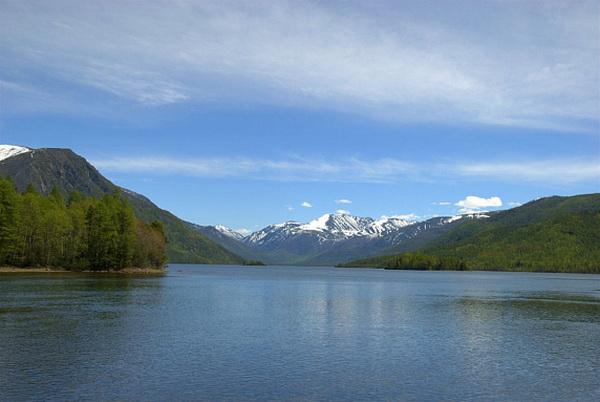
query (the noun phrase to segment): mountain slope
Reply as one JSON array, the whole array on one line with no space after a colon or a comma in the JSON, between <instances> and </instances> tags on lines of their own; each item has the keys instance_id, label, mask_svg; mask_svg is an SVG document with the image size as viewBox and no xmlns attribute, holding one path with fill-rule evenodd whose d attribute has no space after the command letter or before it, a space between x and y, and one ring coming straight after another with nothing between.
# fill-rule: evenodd
<instances>
[{"instance_id":1,"label":"mountain slope","mask_svg":"<svg viewBox=\"0 0 600 402\"><path fill-rule=\"evenodd\" d=\"M21 153L0 161L0 175L11 177L19 191L24 191L30 183L39 191L45 194L49 193L55 186L65 194L69 194L75 190L85 195L97 197L114 191L117 187L105 178L82 157L67 149L48 148L44 149L31 150L26 153Z\"/></svg>"},{"instance_id":2,"label":"mountain slope","mask_svg":"<svg viewBox=\"0 0 600 402\"><path fill-rule=\"evenodd\" d=\"M65 194L75 191L95 197L121 190L124 196L129 199L138 218L148 221L157 220L163 222L168 239L167 254L170 262L194 263L212 263L235 264L242 263L243 259L207 238L197 231L191 223L183 221L167 211L160 209L147 198L134 192L119 188L103 176L90 164L83 158L68 149L46 148L42 149L34 149L11 155L0 161L0 176L10 177L20 191L24 191L29 184L33 185L40 193L48 194L55 186Z\"/></svg>"},{"instance_id":3,"label":"mountain slope","mask_svg":"<svg viewBox=\"0 0 600 402\"><path fill-rule=\"evenodd\" d=\"M457 227L432 242L421 250L424 254L450 260L462 260L469 269L529 271L585 272L600 272L600 193L568 197L549 197L530 202L520 207L498 213L483 221L473 221ZM398 259L397 255L350 262L347 266L392 266Z\"/></svg>"},{"instance_id":4,"label":"mountain slope","mask_svg":"<svg viewBox=\"0 0 600 402\"><path fill-rule=\"evenodd\" d=\"M231 252L248 260L263 260L262 256L258 252L253 250L243 242L243 236L239 234L235 235L231 229L222 227L193 225L200 233Z\"/></svg>"}]
</instances>

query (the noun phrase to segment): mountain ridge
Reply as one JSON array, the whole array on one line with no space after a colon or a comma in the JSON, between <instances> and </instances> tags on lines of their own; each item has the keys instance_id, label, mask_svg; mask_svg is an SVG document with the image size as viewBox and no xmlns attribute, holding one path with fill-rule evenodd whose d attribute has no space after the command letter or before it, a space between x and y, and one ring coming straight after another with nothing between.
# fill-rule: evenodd
<instances>
[{"instance_id":1,"label":"mountain ridge","mask_svg":"<svg viewBox=\"0 0 600 402\"><path fill-rule=\"evenodd\" d=\"M198 227L203 233L226 248L248 258L259 259L272 264L295 265L331 265L361 257L374 255L393 247L402 247L407 250L415 249L421 245L421 239L434 238L454 226L461 224L466 220L489 217L489 213L467 214L444 217L437 217L422 221L410 221L397 216L376 218L355 216L347 213L333 213L324 215L309 222L288 221L269 225L244 237L227 235L232 229L221 226L221 231L215 226Z\"/></svg>"}]
</instances>

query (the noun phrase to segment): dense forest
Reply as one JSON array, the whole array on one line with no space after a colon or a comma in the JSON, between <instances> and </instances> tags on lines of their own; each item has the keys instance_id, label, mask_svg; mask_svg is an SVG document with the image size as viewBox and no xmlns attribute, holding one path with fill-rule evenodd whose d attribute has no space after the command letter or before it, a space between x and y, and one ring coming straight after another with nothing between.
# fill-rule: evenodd
<instances>
[{"instance_id":1,"label":"dense forest","mask_svg":"<svg viewBox=\"0 0 600 402\"><path fill-rule=\"evenodd\" d=\"M549 197L530 202L520 207L497 213L487 219L468 222L456 228L422 248L416 255L409 253L376 257L351 262L343 265L357 267L377 267L407 269L413 264L413 269L456 269L559 272L600 273L600 193L567 197ZM463 264L465 268L457 268L456 263Z\"/></svg>"},{"instance_id":2,"label":"dense forest","mask_svg":"<svg viewBox=\"0 0 600 402\"><path fill-rule=\"evenodd\" d=\"M374 257L366 259L354 261L347 264L340 264L341 267L376 267L388 269L417 270L454 270L458 271L467 270L465 262L459 259L448 257L438 257L416 252L408 252L403 254L388 256Z\"/></svg>"},{"instance_id":3,"label":"dense forest","mask_svg":"<svg viewBox=\"0 0 600 402\"><path fill-rule=\"evenodd\" d=\"M9 179L0 178L0 266L33 267L58 267L73 270L118 270L131 267L142 268L162 268L166 262L165 250L166 240L161 222L146 223L136 218L129 202L117 193L98 198L86 197L75 191L66 199L57 188L45 197L30 186L25 192L19 193Z\"/></svg>"}]
</instances>

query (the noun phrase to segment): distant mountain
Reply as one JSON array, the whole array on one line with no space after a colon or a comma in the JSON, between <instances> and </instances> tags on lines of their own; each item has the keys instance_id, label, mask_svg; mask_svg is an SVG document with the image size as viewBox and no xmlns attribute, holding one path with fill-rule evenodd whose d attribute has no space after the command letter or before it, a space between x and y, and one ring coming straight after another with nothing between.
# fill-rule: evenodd
<instances>
[{"instance_id":1,"label":"distant mountain","mask_svg":"<svg viewBox=\"0 0 600 402\"><path fill-rule=\"evenodd\" d=\"M244 262L242 258L202 235L193 224L184 221L167 211L159 208L147 198L132 191L118 187L103 176L82 157L67 149L48 148L36 149L14 146L0 145L0 176L10 177L20 191L24 191L29 185L33 185L40 193L48 194L55 186L65 194L75 191L91 196L99 196L121 190L131 203L138 218L148 221L157 220L163 222L168 239L167 252L169 262L238 264Z\"/></svg>"},{"instance_id":2,"label":"distant mountain","mask_svg":"<svg viewBox=\"0 0 600 402\"><path fill-rule=\"evenodd\" d=\"M419 251L424 255L438 258L442 261L462 261L468 269L489 270L575 272L589 272L600 273L600 193L567 197L554 196L536 200L510 210L498 212L488 219L468 222L456 227L425 245ZM349 262L348 266L380 266L393 268L401 258L398 254Z\"/></svg>"},{"instance_id":3,"label":"distant mountain","mask_svg":"<svg viewBox=\"0 0 600 402\"><path fill-rule=\"evenodd\" d=\"M244 243L265 247L283 242L306 235L313 237L316 242L321 243L340 241L355 237L377 237L392 233L403 227L410 225L408 221L393 217L377 220L367 217L359 217L347 214L327 214L306 224L292 221L280 224L272 225L253 233L244 239Z\"/></svg>"},{"instance_id":4,"label":"distant mountain","mask_svg":"<svg viewBox=\"0 0 600 402\"><path fill-rule=\"evenodd\" d=\"M345 257L336 252L351 243L362 246L410 224L410 222L396 218L385 218L377 220L367 217L359 217L346 214L327 214L307 223L293 222L271 225L244 238L243 242L265 261L270 263L289 264L328 265Z\"/></svg>"},{"instance_id":5,"label":"distant mountain","mask_svg":"<svg viewBox=\"0 0 600 402\"><path fill-rule=\"evenodd\" d=\"M412 250L418 248L441 235L451 228L471 219L488 217L484 214L474 214L434 218L421 222L413 222L397 217L383 217L379 219L355 216L348 214L327 214L307 223L290 221L285 223L270 225L245 237L231 234L231 230L223 227L197 227L201 232L231 251L250 259L259 259L271 264L316 265L331 265L361 257L376 255L390 249Z\"/></svg>"},{"instance_id":6,"label":"distant mountain","mask_svg":"<svg viewBox=\"0 0 600 402\"><path fill-rule=\"evenodd\" d=\"M233 253L242 257L248 260L262 260L258 252L253 250L243 242L243 235L227 227L221 225L213 226L209 226L193 225L195 229L211 240Z\"/></svg>"}]
</instances>

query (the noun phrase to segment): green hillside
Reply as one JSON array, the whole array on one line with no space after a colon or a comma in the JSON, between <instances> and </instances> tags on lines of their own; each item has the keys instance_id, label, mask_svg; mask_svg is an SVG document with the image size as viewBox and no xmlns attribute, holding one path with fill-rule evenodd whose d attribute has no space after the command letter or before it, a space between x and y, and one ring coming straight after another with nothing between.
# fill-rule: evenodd
<instances>
[{"instance_id":1,"label":"green hillside","mask_svg":"<svg viewBox=\"0 0 600 402\"><path fill-rule=\"evenodd\" d=\"M231 252L204 236L190 223L180 219L168 211L159 208L145 197L136 193L128 192L124 192L124 196L130 201L137 217L146 221L152 221L157 220L163 223L168 238L167 249L167 254L169 262L186 263L208 263L231 264L243 264L245 259Z\"/></svg>"},{"instance_id":2,"label":"green hillside","mask_svg":"<svg viewBox=\"0 0 600 402\"><path fill-rule=\"evenodd\" d=\"M488 219L469 222L459 226L422 248L418 255L421 260L433 259L431 269L456 269L455 263L463 264L466 269L524 271L577 272L600 273L600 193L567 197L550 197L536 200L517 208L495 214ZM391 268L405 268L406 255L399 254L354 261L344 266L373 266Z\"/></svg>"}]
</instances>

